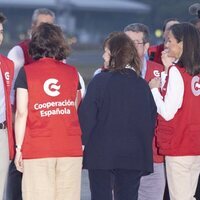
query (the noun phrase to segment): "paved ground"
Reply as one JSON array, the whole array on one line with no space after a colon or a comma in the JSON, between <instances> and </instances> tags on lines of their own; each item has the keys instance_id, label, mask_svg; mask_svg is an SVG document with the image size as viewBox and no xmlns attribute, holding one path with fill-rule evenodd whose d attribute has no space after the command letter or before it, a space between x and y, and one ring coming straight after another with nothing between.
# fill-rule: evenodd
<instances>
[{"instance_id":1,"label":"paved ground","mask_svg":"<svg viewBox=\"0 0 200 200\"><path fill-rule=\"evenodd\" d=\"M89 186L88 175L86 170L83 170L82 173L82 178L81 193L81 200L90 200L90 195Z\"/></svg>"}]
</instances>

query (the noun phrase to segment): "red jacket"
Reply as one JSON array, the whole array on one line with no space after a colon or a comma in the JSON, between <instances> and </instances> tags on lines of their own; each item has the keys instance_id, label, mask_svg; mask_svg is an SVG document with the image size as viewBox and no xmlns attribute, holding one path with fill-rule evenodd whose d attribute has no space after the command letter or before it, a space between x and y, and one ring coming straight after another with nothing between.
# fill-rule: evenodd
<instances>
[{"instance_id":1,"label":"red jacket","mask_svg":"<svg viewBox=\"0 0 200 200\"><path fill-rule=\"evenodd\" d=\"M176 66L182 76L184 83L184 93L182 106L178 110L173 119L169 121L164 120L161 116L159 116L158 125L156 133L158 141L159 152L164 155L175 156L200 155L200 119L199 115L200 101L200 75L191 76L186 72L184 68L179 68L181 67ZM164 88L167 89L167 82Z\"/></svg>"},{"instance_id":2,"label":"red jacket","mask_svg":"<svg viewBox=\"0 0 200 200\"><path fill-rule=\"evenodd\" d=\"M160 77L161 76L161 72L164 70L164 66L155 62L151 61L148 60L147 63L147 69L145 77L145 79L148 83L152 78L156 77ZM164 161L164 157L158 153L158 149L157 144L156 137L154 137L153 142L153 159L155 163L162 163Z\"/></svg>"},{"instance_id":3,"label":"red jacket","mask_svg":"<svg viewBox=\"0 0 200 200\"><path fill-rule=\"evenodd\" d=\"M59 157L71 157L82 156L81 130L80 129L77 113L75 106L75 102L79 80L78 79L78 74L75 68L50 58L43 58L29 65L25 66L25 71L27 79L28 89L28 96L29 100L28 107L28 115L24 141L22 146L23 158L27 159L36 158Z\"/></svg>"},{"instance_id":4,"label":"red jacket","mask_svg":"<svg viewBox=\"0 0 200 200\"><path fill-rule=\"evenodd\" d=\"M12 83L13 78L14 74L14 66L13 62L4 56L2 55L0 55L0 66L2 74L4 86L5 95L6 109L6 117L8 134L9 150L10 159L13 159L14 157L14 139L12 125L12 112L10 98L10 94Z\"/></svg>"},{"instance_id":5,"label":"red jacket","mask_svg":"<svg viewBox=\"0 0 200 200\"><path fill-rule=\"evenodd\" d=\"M164 44L159 44L161 45L151 46L149 47L148 51L149 59L160 64L162 64L161 55L161 53L164 49Z\"/></svg>"},{"instance_id":6,"label":"red jacket","mask_svg":"<svg viewBox=\"0 0 200 200\"><path fill-rule=\"evenodd\" d=\"M29 52L29 47L30 39L27 39L23 41L18 44L21 48L22 48L24 56L24 65L30 64L30 63L34 62L34 61L30 55Z\"/></svg>"}]
</instances>

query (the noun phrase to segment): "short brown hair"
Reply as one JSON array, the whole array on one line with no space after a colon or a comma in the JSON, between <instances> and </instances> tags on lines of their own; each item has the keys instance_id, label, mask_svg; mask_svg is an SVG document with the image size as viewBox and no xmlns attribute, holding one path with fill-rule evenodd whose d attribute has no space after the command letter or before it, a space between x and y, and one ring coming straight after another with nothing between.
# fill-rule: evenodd
<instances>
[{"instance_id":1,"label":"short brown hair","mask_svg":"<svg viewBox=\"0 0 200 200\"><path fill-rule=\"evenodd\" d=\"M139 57L136 49L133 42L132 41L125 33L121 32L112 37L108 42L108 49L110 50L111 58L110 56L109 69L112 70L121 70L125 69L128 65L133 68L134 68L137 74L139 75L140 73L140 59Z\"/></svg>"},{"instance_id":2,"label":"short brown hair","mask_svg":"<svg viewBox=\"0 0 200 200\"><path fill-rule=\"evenodd\" d=\"M104 41L103 46L103 50L105 50L105 49L108 45L109 41L115 36L121 33L122 32L115 31L110 33L109 34L105 40Z\"/></svg>"},{"instance_id":3,"label":"short brown hair","mask_svg":"<svg viewBox=\"0 0 200 200\"><path fill-rule=\"evenodd\" d=\"M145 43L149 43L150 39L149 29L145 24L139 23L132 23L134 24L130 24L124 28L124 32L128 32L129 31L139 33L137 32L142 32L143 34L143 42Z\"/></svg>"},{"instance_id":4,"label":"short brown hair","mask_svg":"<svg viewBox=\"0 0 200 200\"><path fill-rule=\"evenodd\" d=\"M65 39L64 35L60 27L55 25L46 23L43 23L35 29L32 35L31 41L29 47L29 52L33 59L37 60L43 57L49 57L54 58L57 60L62 60L66 58L69 54L70 50L66 40Z\"/></svg>"}]
</instances>

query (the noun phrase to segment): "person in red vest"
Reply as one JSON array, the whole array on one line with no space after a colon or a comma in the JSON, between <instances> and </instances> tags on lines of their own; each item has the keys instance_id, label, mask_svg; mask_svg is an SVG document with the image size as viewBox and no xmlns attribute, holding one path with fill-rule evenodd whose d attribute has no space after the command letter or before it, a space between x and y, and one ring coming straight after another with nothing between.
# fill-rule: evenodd
<instances>
[{"instance_id":1,"label":"person in red vest","mask_svg":"<svg viewBox=\"0 0 200 200\"><path fill-rule=\"evenodd\" d=\"M80 89L78 72L74 67L61 62L69 53L69 49L61 29L57 25L43 23L33 32L29 50L30 54L36 61L22 68L21 69L17 78L15 86L16 90L16 107L15 126L16 148L15 162L17 170L23 172L22 185L22 197L27 200L32 199L42 200L46 199L51 200L71 199L76 200L80 200L80 192L82 161L82 152L81 131L77 114L77 94Z\"/></svg>"},{"instance_id":2,"label":"person in red vest","mask_svg":"<svg viewBox=\"0 0 200 200\"><path fill-rule=\"evenodd\" d=\"M30 55L28 50L31 36L31 32L36 28L42 23L47 23L54 24L56 19L55 14L52 10L45 8L39 8L35 10L34 11L32 17L32 21L30 33L30 38L24 40L19 43L10 50L8 54L8 58L12 60L14 62L15 66L15 70L14 83L16 79L16 78L21 67L23 67L23 66L33 62L34 61ZM79 73L79 77L81 86L81 95L83 98L85 91L85 84L83 79L81 75ZM14 102L14 90L12 90L12 96Z\"/></svg>"},{"instance_id":3,"label":"person in red vest","mask_svg":"<svg viewBox=\"0 0 200 200\"><path fill-rule=\"evenodd\" d=\"M188 23L174 24L170 29L166 43L166 49L165 53L169 57L173 57L177 59L171 67L168 62L165 61L165 55L162 55L165 67L168 67L168 76L163 84L162 92L159 91L160 83L160 79L153 79L149 84L152 89L152 92L160 115L158 121L158 125L156 133L157 140L160 154L165 155L167 178L169 188L170 198L172 200L188 200L195 199L194 196L200 172L200 120L199 116L200 98L200 35L197 29L192 25Z\"/></svg>"},{"instance_id":4,"label":"person in red vest","mask_svg":"<svg viewBox=\"0 0 200 200\"><path fill-rule=\"evenodd\" d=\"M134 43L140 58L142 64L141 71L141 77L145 79L148 83L152 78L156 77L160 77L161 73L164 69L163 65L157 63L146 59L146 54L148 50L149 46L149 30L147 26L143 24L139 23L134 23L125 27L124 31L131 39ZM147 176L145 176L141 178L139 190L138 195L138 200L144 200L146 199L151 200L163 200L164 191L165 185L165 177L164 162L163 164L164 159L163 156L162 156L158 154L158 150L156 146L156 142L154 137L153 145L154 167L154 173L151 174Z\"/></svg>"},{"instance_id":5,"label":"person in red vest","mask_svg":"<svg viewBox=\"0 0 200 200\"><path fill-rule=\"evenodd\" d=\"M54 24L56 19L55 14L52 10L45 8L39 8L35 10L34 11L32 17L32 21L30 33L30 38L24 40L19 43L10 50L7 57L13 61L15 65L15 69L13 85L11 92L11 100L14 105L15 99L15 94L14 85L15 81L20 69L25 65L32 63L34 61L32 57L30 55L28 50L31 36L31 32L35 29L42 23L47 23ZM10 200L20 200L22 199L21 194L21 186L20 188L21 182L21 175L22 174L17 171L16 170L13 161L10 165L9 171L8 182L9 187L7 189L7 198ZM84 81L80 74L79 75L79 80L81 85L80 96L84 97L83 96L85 92L85 86Z\"/></svg>"},{"instance_id":6,"label":"person in red vest","mask_svg":"<svg viewBox=\"0 0 200 200\"><path fill-rule=\"evenodd\" d=\"M14 144L13 140L12 121L12 113L10 99L10 94L13 76L14 74L14 66L13 62L2 55L0 55L0 89L1 93L0 98L0 148L0 199L3 199L3 196L6 180L9 164L9 159L13 159L14 155ZM0 14L0 46L3 40L3 24L6 20L5 16L1 13Z\"/></svg>"},{"instance_id":7,"label":"person in red vest","mask_svg":"<svg viewBox=\"0 0 200 200\"><path fill-rule=\"evenodd\" d=\"M169 18L164 21L163 30L163 40L164 40L162 44L158 45L154 45L149 47L148 52L149 59L158 63L162 64L162 61L161 56L162 52L164 49L164 44L167 37L168 31L169 33L169 28L174 24L181 23L177 20L179 19L173 18Z\"/></svg>"},{"instance_id":8,"label":"person in red vest","mask_svg":"<svg viewBox=\"0 0 200 200\"><path fill-rule=\"evenodd\" d=\"M16 80L17 74L18 76L19 71L23 66L33 62L34 61L30 55L28 51L29 47L30 38L29 38L20 42L11 49L8 54L8 58L14 62L14 74L13 85L11 91L11 102L14 106L15 104L15 95L14 84ZM6 198L10 200L22 200L21 191L21 180L22 174L17 171L13 162L12 161L9 167L8 180L8 186L6 192ZM55 16L54 12L48 9L44 8L39 8L33 11L31 28L29 32L29 35L31 35L31 31L33 30L42 23L54 23L55 21Z\"/></svg>"},{"instance_id":9,"label":"person in red vest","mask_svg":"<svg viewBox=\"0 0 200 200\"><path fill-rule=\"evenodd\" d=\"M14 62L15 66L14 80L13 83L15 83L16 78L19 72L19 71L23 66L33 62L34 61L30 55L28 51L29 48L30 38L29 38L20 42L11 49L8 53L8 58L12 60ZM29 35L31 35L31 32L38 26L42 23L54 23L55 21L55 16L54 12L48 9L44 8L40 8L33 11L31 29ZM14 87L13 85L12 94L12 102L16 101L15 100L15 92Z\"/></svg>"}]
</instances>

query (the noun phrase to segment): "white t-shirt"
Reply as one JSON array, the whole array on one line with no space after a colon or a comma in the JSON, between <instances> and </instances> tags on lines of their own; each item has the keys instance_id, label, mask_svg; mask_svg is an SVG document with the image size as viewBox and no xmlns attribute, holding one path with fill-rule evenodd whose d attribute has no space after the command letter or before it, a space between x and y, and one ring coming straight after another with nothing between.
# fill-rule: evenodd
<instances>
[{"instance_id":1,"label":"white t-shirt","mask_svg":"<svg viewBox=\"0 0 200 200\"><path fill-rule=\"evenodd\" d=\"M0 112L0 123L4 122L6 119L6 113L5 115L6 110L5 97L4 86L2 74L1 69L0 70L0 91L1 95L0 102L0 109L1 107Z\"/></svg>"}]
</instances>

